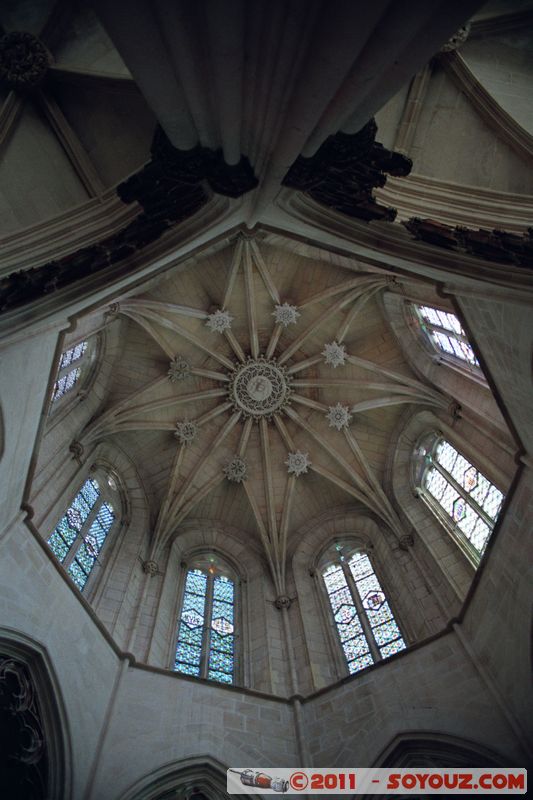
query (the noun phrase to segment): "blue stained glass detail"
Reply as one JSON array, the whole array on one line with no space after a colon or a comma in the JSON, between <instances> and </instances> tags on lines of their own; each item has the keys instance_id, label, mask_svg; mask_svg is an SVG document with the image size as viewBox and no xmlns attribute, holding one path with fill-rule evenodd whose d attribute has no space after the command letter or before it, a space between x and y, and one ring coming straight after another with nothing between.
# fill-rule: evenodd
<instances>
[{"instance_id":1,"label":"blue stained glass detail","mask_svg":"<svg viewBox=\"0 0 533 800\"><path fill-rule=\"evenodd\" d=\"M88 516L99 497L100 493L98 483L90 477L84 484L59 522L54 532L48 540L48 544L58 559L62 563L66 557L71 546L79 535Z\"/></svg>"},{"instance_id":2,"label":"blue stained glass detail","mask_svg":"<svg viewBox=\"0 0 533 800\"><path fill-rule=\"evenodd\" d=\"M72 363L80 359L86 351L88 345L88 341L83 341L75 346L63 352L60 361L59 368L61 369L68 366Z\"/></svg>"},{"instance_id":3,"label":"blue stained glass detail","mask_svg":"<svg viewBox=\"0 0 533 800\"><path fill-rule=\"evenodd\" d=\"M175 661L175 671L190 675L199 676L200 672L207 587L207 576L199 570L190 570L187 575L181 616L178 631Z\"/></svg>"},{"instance_id":4,"label":"blue stained glass detail","mask_svg":"<svg viewBox=\"0 0 533 800\"><path fill-rule=\"evenodd\" d=\"M229 578L219 575L213 577L196 568L189 571L186 578L181 615L178 630L175 664L175 671L198 677L205 676L209 679L228 684L233 683L234 661L234 583ZM206 607L210 607L210 617L206 619ZM210 647L206 653L207 641Z\"/></svg>"},{"instance_id":5,"label":"blue stained glass detail","mask_svg":"<svg viewBox=\"0 0 533 800\"><path fill-rule=\"evenodd\" d=\"M83 570L75 559L68 568L68 572L74 581L77 586L81 591L84 587L88 577L87 573Z\"/></svg>"},{"instance_id":6,"label":"blue stained glass detail","mask_svg":"<svg viewBox=\"0 0 533 800\"><path fill-rule=\"evenodd\" d=\"M352 661L348 664L348 668L351 675L373 664L374 662L372 655L369 653L365 655Z\"/></svg>"}]
</instances>

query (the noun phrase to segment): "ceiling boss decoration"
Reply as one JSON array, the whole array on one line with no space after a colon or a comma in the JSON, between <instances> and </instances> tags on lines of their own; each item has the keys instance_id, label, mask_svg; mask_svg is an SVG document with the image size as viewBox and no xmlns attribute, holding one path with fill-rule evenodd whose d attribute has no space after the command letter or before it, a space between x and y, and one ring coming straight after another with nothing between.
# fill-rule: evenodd
<instances>
[{"instance_id":1,"label":"ceiling boss decoration","mask_svg":"<svg viewBox=\"0 0 533 800\"><path fill-rule=\"evenodd\" d=\"M206 257L206 277L196 269L156 286L150 295L120 299L118 315L132 322L129 358L136 360L135 338L148 335L153 345L152 379L132 392L130 382L79 437L86 451L107 436L121 435L124 446L138 449L140 468L151 458L156 466L162 448L173 461L168 467L157 466L159 492L154 499L155 524L149 560L157 562L159 553L178 532L186 517L204 516L207 503L238 493L242 509L261 540L278 593L283 595L288 542L296 522L296 505L300 516L314 499L304 493L317 491L317 482L345 502L356 502L380 518L400 541L406 532L385 493L373 453L365 453L365 437L357 422L367 413L379 408L380 418L395 423L390 410L407 402L448 409L451 399L413 377L405 365L398 371L358 354L361 326L383 323L376 298L392 285L390 275L375 271L351 271L338 267L334 280L319 262L304 262L283 251L270 248L268 259L254 236L239 234L231 250L221 249L213 257L216 269ZM138 444L143 431L157 444Z\"/></svg>"}]
</instances>

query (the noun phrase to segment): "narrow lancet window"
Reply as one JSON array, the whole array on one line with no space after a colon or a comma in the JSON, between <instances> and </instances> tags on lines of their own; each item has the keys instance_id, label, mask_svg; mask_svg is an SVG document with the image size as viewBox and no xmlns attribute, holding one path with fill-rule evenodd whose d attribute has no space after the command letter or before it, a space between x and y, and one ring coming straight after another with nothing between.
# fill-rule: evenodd
<instances>
[{"instance_id":1,"label":"narrow lancet window","mask_svg":"<svg viewBox=\"0 0 533 800\"><path fill-rule=\"evenodd\" d=\"M420 482L423 495L439 518L444 511L444 517L463 542L468 542L468 550L478 558L483 552L498 517L505 495L444 438L438 436L430 449L423 448L424 466Z\"/></svg>"},{"instance_id":2,"label":"narrow lancet window","mask_svg":"<svg viewBox=\"0 0 533 800\"><path fill-rule=\"evenodd\" d=\"M229 577L208 567L188 570L186 579L181 614L178 629L174 671L229 684L234 683L235 649L235 583Z\"/></svg>"},{"instance_id":3,"label":"narrow lancet window","mask_svg":"<svg viewBox=\"0 0 533 800\"><path fill-rule=\"evenodd\" d=\"M434 348L448 356L458 359L478 368L480 367L479 363L468 340L465 332L459 320L453 313L423 305L415 305L414 307L421 327L427 336Z\"/></svg>"},{"instance_id":4,"label":"narrow lancet window","mask_svg":"<svg viewBox=\"0 0 533 800\"><path fill-rule=\"evenodd\" d=\"M54 386L52 394L52 402L55 402L70 392L79 380L81 374L83 362L87 354L88 341L84 341L63 352L59 360L57 377Z\"/></svg>"},{"instance_id":5,"label":"narrow lancet window","mask_svg":"<svg viewBox=\"0 0 533 800\"><path fill-rule=\"evenodd\" d=\"M109 532L115 520L115 513L113 507L102 495L99 483L93 478L88 478L75 497L48 540L48 545L58 560L65 568L79 589L83 590Z\"/></svg>"},{"instance_id":6,"label":"narrow lancet window","mask_svg":"<svg viewBox=\"0 0 533 800\"><path fill-rule=\"evenodd\" d=\"M325 568L322 573L337 632L349 672L354 673L376 662L405 649L406 645L382 587L366 552L359 550L346 557L345 549L338 544L337 549L338 555L335 561Z\"/></svg>"}]
</instances>

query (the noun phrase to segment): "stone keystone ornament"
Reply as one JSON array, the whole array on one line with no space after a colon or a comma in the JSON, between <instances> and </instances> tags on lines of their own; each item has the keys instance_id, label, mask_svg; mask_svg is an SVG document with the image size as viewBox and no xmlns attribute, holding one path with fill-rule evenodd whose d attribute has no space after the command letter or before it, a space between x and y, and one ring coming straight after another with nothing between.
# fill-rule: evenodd
<instances>
[{"instance_id":1,"label":"stone keystone ornament","mask_svg":"<svg viewBox=\"0 0 533 800\"><path fill-rule=\"evenodd\" d=\"M349 413L349 407L345 406L338 402L335 406L330 406L326 417L330 427L336 428L339 431L348 427L353 415Z\"/></svg>"},{"instance_id":2,"label":"stone keystone ornament","mask_svg":"<svg viewBox=\"0 0 533 800\"><path fill-rule=\"evenodd\" d=\"M247 472L247 465L245 460L241 456L236 456L228 462L227 462L223 469L224 474L229 481L235 483L240 483L248 477Z\"/></svg>"},{"instance_id":3,"label":"stone keystone ornament","mask_svg":"<svg viewBox=\"0 0 533 800\"><path fill-rule=\"evenodd\" d=\"M344 366L347 356L345 346L334 342L326 344L322 354L325 359L325 363L334 367L335 368L339 366Z\"/></svg>"},{"instance_id":4,"label":"stone keystone ornament","mask_svg":"<svg viewBox=\"0 0 533 800\"><path fill-rule=\"evenodd\" d=\"M226 330L231 329L231 324L234 318L234 317L230 315L228 311L219 309L208 316L205 325L213 332L222 333Z\"/></svg>"},{"instance_id":5,"label":"stone keystone ornament","mask_svg":"<svg viewBox=\"0 0 533 800\"><path fill-rule=\"evenodd\" d=\"M169 369L167 374L170 381L173 382L178 382L184 380L190 373L191 369L190 365L186 359L179 355L176 355L174 359L170 363Z\"/></svg>"},{"instance_id":6,"label":"stone keystone ornament","mask_svg":"<svg viewBox=\"0 0 533 800\"><path fill-rule=\"evenodd\" d=\"M303 453L298 450L298 451L288 454L288 459L284 462L287 466L289 475L293 474L297 477L308 472L308 469L311 465L308 453Z\"/></svg>"},{"instance_id":7,"label":"stone keystone ornament","mask_svg":"<svg viewBox=\"0 0 533 800\"><path fill-rule=\"evenodd\" d=\"M291 305L287 303L275 305L275 309L272 313L275 319L276 324L281 324L284 328L291 324L296 324L298 319L301 315L296 306Z\"/></svg>"},{"instance_id":8,"label":"stone keystone ornament","mask_svg":"<svg viewBox=\"0 0 533 800\"><path fill-rule=\"evenodd\" d=\"M176 429L174 433L175 437L179 440L181 444L189 444L196 438L198 431L198 425L193 421L188 421L178 421L176 424Z\"/></svg>"}]
</instances>

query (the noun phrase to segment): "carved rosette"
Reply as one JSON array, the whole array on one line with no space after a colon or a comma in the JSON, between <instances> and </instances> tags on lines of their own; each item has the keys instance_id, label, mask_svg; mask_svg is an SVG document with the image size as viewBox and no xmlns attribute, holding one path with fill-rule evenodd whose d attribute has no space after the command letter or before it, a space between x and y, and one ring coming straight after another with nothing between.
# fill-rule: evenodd
<instances>
[{"instance_id":1,"label":"carved rosette","mask_svg":"<svg viewBox=\"0 0 533 800\"><path fill-rule=\"evenodd\" d=\"M330 406L326 416L329 426L334 428L339 431L349 427L352 416L349 411L349 407L345 406L338 402L335 406Z\"/></svg>"},{"instance_id":2,"label":"carved rosette","mask_svg":"<svg viewBox=\"0 0 533 800\"><path fill-rule=\"evenodd\" d=\"M308 453L303 453L298 450L294 452L288 453L288 457L285 463L289 475L293 475L297 477L303 474L306 474L311 464Z\"/></svg>"},{"instance_id":3,"label":"carved rosette","mask_svg":"<svg viewBox=\"0 0 533 800\"><path fill-rule=\"evenodd\" d=\"M5 34L0 39L0 81L10 88L18 90L30 90L39 86L43 81L48 71L51 61L50 54L42 42L31 33L14 31Z\"/></svg>"},{"instance_id":4,"label":"carved rosette","mask_svg":"<svg viewBox=\"0 0 533 800\"><path fill-rule=\"evenodd\" d=\"M244 417L258 420L262 417L269 419L284 408L290 401L291 390L289 377L285 368L272 359L261 358L255 359L250 358L243 364L239 364L230 375L230 381L228 389L228 398L232 403L235 411L240 411Z\"/></svg>"},{"instance_id":5,"label":"carved rosette","mask_svg":"<svg viewBox=\"0 0 533 800\"><path fill-rule=\"evenodd\" d=\"M176 355L174 359L170 362L169 369L167 373L168 377L171 382L180 382L189 376L191 369L189 362L180 355Z\"/></svg>"},{"instance_id":6,"label":"carved rosette","mask_svg":"<svg viewBox=\"0 0 533 800\"><path fill-rule=\"evenodd\" d=\"M223 472L228 481L235 483L242 483L248 476L248 469L246 461L241 456L236 456L224 465Z\"/></svg>"},{"instance_id":7,"label":"carved rosette","mask_svg":"<svg viewBox=\"0 0 533 800\"><path fill-rule=\"evenodd\" d=\"M324 357L325 364L333 367L344 366L347 356L345 346L334 341L334 342L325 345L324 349L321 353Z\"/></svg>"},{"instance_id":8,"label":"carved rosette","mask_svg":"<svg viewBox=\"0 0 533 800\"><path fill-rule=\"evenodd\" d=\"M154 576L159 574L159 567L157 562L153 560L144 561L142 565L144 573L150 576Z\"/></svg>"},{"instance_id":9,"label":"carved rosette","mask_svg":"<svg viewBox=\"0 0 533 800\"><path fill-rule=\"evenodd\" d=\"M279 595L274 602L275 607L279 610L283 610L283 609L287 610L291 607L292 602L291 598L286 595Z\"/></svg>"},{"instance_id":10,"label":"carved rosette","mask_svg":"<svg viewBox=\"0 0 533 800\"><path fill-rule=\"evenodd\" d=\"M460 48L467 40L470 32L471 27L470 23L467 23L460 27L456 32L441 49L441 52L452 52Z\"/></svg>"}]
</instances>

